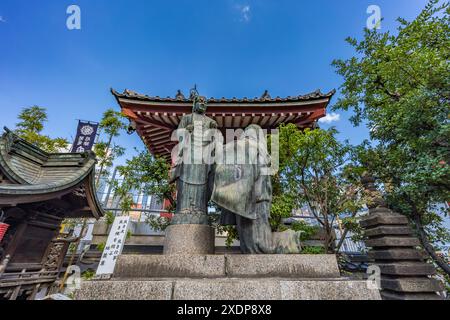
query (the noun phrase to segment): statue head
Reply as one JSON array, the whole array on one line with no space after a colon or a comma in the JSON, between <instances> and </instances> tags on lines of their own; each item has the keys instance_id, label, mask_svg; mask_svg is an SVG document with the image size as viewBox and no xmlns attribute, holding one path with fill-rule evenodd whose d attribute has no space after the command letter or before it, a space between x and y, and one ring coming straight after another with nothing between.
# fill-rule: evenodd
<instances>
[{"instance_id":1,"label":"statue head","mask_svg":"<svg viewBox=\"0 0 450 320\"><path fill-rule=\"evenodd\" d=\"M255 140L263 139L265 138L264 135L263 130L259 125L255 124L252 124L245 128L243 136L250 139Z\"/></svg>"},{"instance_id":2,"label":"statue head","mask_svg":"<svg viewBox=\"0 0 450 320\"><path fill-rule=\"evenodd\" d=\"M203 96L196 96L195 98L194 96L194 101L193 112L196 113L203 114L206 112L207 108L207 99Z\"/></svg>"},{"instance_id":3,"label":"statue head","mask_svg":"<svg viewBox=\"0 0 450 320\"><path fill-rule=\"evenodd\" d=\"M267 143L266 134L263 129L259 125L255 124L251 124L244 130L244 134L242 135L250 145L256 146L258 154L257 163L260 167L270 171L270 166L271 160L270 156L268 152L268 147ZM264 173L264 175L268 175L268 173ZM249 150L252 150L250 147Z\"/></svg>"}]
</instances>

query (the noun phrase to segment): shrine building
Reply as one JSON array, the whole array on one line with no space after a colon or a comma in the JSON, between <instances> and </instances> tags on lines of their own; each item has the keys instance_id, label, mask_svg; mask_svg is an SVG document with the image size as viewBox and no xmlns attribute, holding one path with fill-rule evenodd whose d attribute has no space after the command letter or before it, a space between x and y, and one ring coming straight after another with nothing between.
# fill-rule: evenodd
<instances>
[{"instance_id":1,"label":"shrine building","mask_svg":"<svg viewBox=\"0 0 450 320\"><path fill-rule=\"evenodd\" d=\"M8 129L0 138L0 300L33 299L39 291L49 292L60 274L65 256L71 243L76 243L77 239L70 234L65 235L60 233L62 221L67 218L101 218L104 212L96 196L94 181L96 159L93 152L75 153L48 153L20 138Z\"/></svg>"}]
</instances>

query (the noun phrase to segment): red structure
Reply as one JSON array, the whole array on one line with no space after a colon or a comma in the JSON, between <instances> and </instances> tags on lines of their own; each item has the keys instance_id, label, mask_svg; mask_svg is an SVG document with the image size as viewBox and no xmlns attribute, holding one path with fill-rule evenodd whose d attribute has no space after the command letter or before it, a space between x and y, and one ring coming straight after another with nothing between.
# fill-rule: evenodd
<instances>
[{"instance_id":1,"label":"red structure","mask_svg":"<svg viewBox=\"0 0 450 320\"><path fill-rule=\"evenodd\" d=\"M0 242L1 242L9 227L9 225L5 223L0 222Z\"/></svg>"},{"instance_id":2,"label":"red structure","mask_svg":"<svg viewBox=\"0 0 450 320\"><path fill-rule=\"evenodd\" d=\"M220 130L244 128L251 124L258 124L264 129L273 129L284 123L292 123L301 128L314 127L319 119L326 115L326 109L336 90L324 94L319 90L309 94L282 98L271 98L267 91L259 98L244 98L240 99L234 98L209 98L206 115L216 121ZM115 97L123 112L132 122L140 136L152 154L163 156L169 159L171 151L176 142L171 141L171 134L177 127L182 117L192 112L193 101L185 97L179 90L175 98L169 97L165 98L143 95L127 89L121 94L112 89L112 93Z\"/></svg>"}]
</instances>

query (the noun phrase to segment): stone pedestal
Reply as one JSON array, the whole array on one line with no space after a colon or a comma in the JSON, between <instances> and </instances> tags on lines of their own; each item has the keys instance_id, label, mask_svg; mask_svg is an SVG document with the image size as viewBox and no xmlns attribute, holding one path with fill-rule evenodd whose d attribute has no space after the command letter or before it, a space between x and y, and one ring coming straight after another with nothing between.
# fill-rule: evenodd
<instances>
[{"instance_id":1,"label":"stone pedestal","mask_svg":"<svg viewBox=\"0 0 450 320\"><path fill-rule=\"evenodd\" d=\"M291 255L123 255L119 258L112 280L83 281L80 289L75 294L76 300L380 300L379 290L369 288L367 281L358 281L340 278L336 255L298 255Z\"/></svg>"},{"instance_id":2,"label":"stone pedestal","mask_svg":"<svg viewBox=\"0 0 450 320\"><path fill-rule=\"evenodd\" d=\"M82 282L82 288L75 295L76 300L380 300L379 290L368 289L365 281L360 281L340 279L316 280L299 280L275 278L251 279L238 278L218 279L172 279L149 280L151 279L138 280L94 281Z\"/></svg>"},{"instance_id":3,"label":"stone pedestal","mask_svg":"<svg viewBox=\"0 0 450 320\"><path fill-rule=\"evenodd\" d=\"M209 225L193 224L175 224L169 226L166 230L166 234L164 244L164 255L191 255L195 254L204 255L214 254L215 244L215 229Z\"/></svg>"},{"instance_id":4,"label":"stone pedestal","mask_svg":"<svg viewBox=\"0 0 450 320\"><path fill-rule=\"evenodd\" d=\"M114 278L118 279L135 278L165 278L169 277L182 278L219 278L223 277L248 278L264 278L269 277L321 279L340 278L336 255L244 255L240 254L232 255L195 255L123 255L119 257L114 273Z\"/></svg>"}]
</instances>

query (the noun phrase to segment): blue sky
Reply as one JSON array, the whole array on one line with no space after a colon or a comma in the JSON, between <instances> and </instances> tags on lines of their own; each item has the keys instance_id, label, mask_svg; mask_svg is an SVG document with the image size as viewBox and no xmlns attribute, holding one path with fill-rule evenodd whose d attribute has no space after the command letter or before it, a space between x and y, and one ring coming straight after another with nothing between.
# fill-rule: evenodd
<instances>
[{"instance_id":1,"label":"blue sky","mask_svg":"<svg viewBox=\"0 0 450 320\"><path fill-rule=\"evenodd\" d=\"M53 136L62 136L71 140L75 134L77 119L98 121L106 107L119 108L109 91L110 86L120 91L126 88L151 95L172 96L181 88L186 94L195 82L203 95L219 97L226 96L249 97L260 96L266 88L274 97L304 94L319 88L324 92L339 87L341 80L330 65L333 59L349 57L353 50L343 41L347 36L360 37L369 15L365 10L373 3L380 7L383 15L382 31L395 30L397 17L414 18L426 4L427 0L322 0L268 1L220 0L160 1L138 0L85 0L59 1L1 0L0 5L0 125L14 128L16 117L22 108L36 104L47 108L49 117L45 132ZM348 114L340 113L340 120L322 126L335 125L341 133L340 137L358 143L368 136L366 128L353 128L348 119ZM81 30L68 30L66 26L66 9L71 3L81 7ZM129 136L125 134L116 141L126 147L130 156L134 147L144 147L137 135Z\"/></svg>"}]
</instances>

